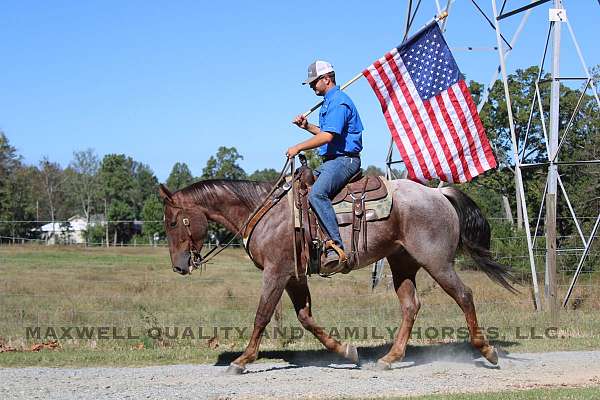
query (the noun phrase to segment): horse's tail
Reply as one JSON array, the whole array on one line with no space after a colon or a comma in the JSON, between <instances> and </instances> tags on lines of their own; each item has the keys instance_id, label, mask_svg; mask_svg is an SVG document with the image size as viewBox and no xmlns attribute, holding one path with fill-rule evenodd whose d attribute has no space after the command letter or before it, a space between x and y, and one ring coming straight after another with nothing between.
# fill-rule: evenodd
<instances>
[{"instance_id":1,"label":"horse's tail","mask_svg":"<svg viewBox=\"0 0 600 400\"><path fill-rule=\"evenodd\" d=\"M458 189L451 187L446 187L441 190L444 195L450 202L458 214L460 230L460 241L459 246L468 253L482 271L486 273L489 278L513 293L518 293L518 290L513 287L511 283L516 283L517 279L510 273L510 267L501 264L493 260L491 256L490 245L491 233L490 226L483 214L481 210L472 199Z\"/></svg>"}]
</instances>

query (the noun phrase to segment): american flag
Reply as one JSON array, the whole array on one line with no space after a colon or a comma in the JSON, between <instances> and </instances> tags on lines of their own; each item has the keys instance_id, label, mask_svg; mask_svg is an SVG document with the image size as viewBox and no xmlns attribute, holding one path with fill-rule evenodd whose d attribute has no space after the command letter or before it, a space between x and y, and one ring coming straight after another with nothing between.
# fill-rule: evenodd
<instances>
[{"instance_id":1,"label":"american flag","mask_svg":"<svg viewBox=\"0 0 600 400\"><path fill-rule=\"evenodd\" d=\"M443 37L437 22L432 22L397 48L393 49L363 71L380 102L386 121L408 171L409 179L425 182L435 178L448 182L466 182L487 170L495 168L497 164L472 98L462 75Z\"/></svg>"}]
</instances>

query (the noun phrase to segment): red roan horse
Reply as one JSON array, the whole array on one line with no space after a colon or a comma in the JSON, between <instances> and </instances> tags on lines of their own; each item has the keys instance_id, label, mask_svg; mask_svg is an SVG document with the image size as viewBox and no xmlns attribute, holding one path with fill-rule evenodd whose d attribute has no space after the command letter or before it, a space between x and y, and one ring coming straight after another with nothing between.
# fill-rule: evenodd
<instances>
[{"instance_id":1,"label":"red roan horse","mask_svg":"<svg viewBox=\"0 0 600 400\"><path fill-rule=\"evenodd\" d=\"M369 223L367 251L359 253L360 267L365 267L382 258L387 258L391 269L395 290L400 302L403 316L401 325L390 351L376 362L380 369L390 369L392 363L403 358L408 340L420 306L415 285L415 274L423 267L432 277L456 302L465 314L472 344L491 364L497 364L498 358L495 348L490 345L478 326L471 290L461 280L453 268L454 258L461 247L490 278L511 291L515 290L508 281L515 282L506 267L490 259L490 227L477 205L465 194L452 187L430 188L408 180L390 181L393 203L390 217ZM242 373L247 364L256 360L263 331L269 322L284 291L290 296L298 318L303 327L315 335L326 348L358 364L358 353L354 346L334 339L315 323L311 311L311 299L306 275L296 278L292 239L292 220L288 202L283 198L260 220L247 244L251 249L254 263L263 272L263 285L250 341L242 355L230 364L228 373ZM197 182L173 194L162 184L159 192L164 203L165 224L173 270L184 275L191 271L207 234L208 220L219 223L232 232L238 232L269 192L273 184L245 181L209 180ZM351 226L340 228L344 244L349 248Z\"/></svg>"}]
</instances>

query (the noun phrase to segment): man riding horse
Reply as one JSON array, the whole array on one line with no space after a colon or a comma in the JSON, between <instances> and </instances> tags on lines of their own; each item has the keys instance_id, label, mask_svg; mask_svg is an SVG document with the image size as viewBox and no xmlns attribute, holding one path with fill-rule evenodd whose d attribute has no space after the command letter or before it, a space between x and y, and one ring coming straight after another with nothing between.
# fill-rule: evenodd
<instances>
[{"instance_id":1,"label":"man riding horse","mask_svg":"<svg viewBox=\"0 0 600 400\"><path fill-rule=\"evenodd\" d=\"M432 188L413 181L453 175L452 182L463 182L497 165L465 83L435 21L402 46L387 54L384 62L403 65L402 55L431 40L442 50L441 62L452 65L452 75L445 80L434 100L430 90L420 93L412 86L412 93L423 107L432 107L432 101L446 113L443 121L451 132L465 134L461 141L446 141L440 132L429 132L423 127L421 134L429 134L454 148L461 159L448 159L452 170L446 172L438 165L417 173L410 166L414 180L395 180L384 183L391 198L389 213L384 217L370 220L358 255L352 269L363 268L386 257L392 276L393 287L401 306L402 316L394 341L387 353L377 360L376 367L390 370L393 363L402 359L420 307L416 285L416 273L424 269L462 309L469 331L471 344L492 364L498 364L498 353L486 338L478 323L471 289L467 287L453 268L459 250L470 255L475 265L497 283L513 293L517 290L511 285L517 281L508 267L494 261L490 249L491 228L481 210L471 198L455 187ZM172 194L163 184L159 192L164 203L165 226L173 270L185 276L206 262L212 250L202 256L200 252L206 239L209 221L217 222L231 231L243 234L245 248L256 267L262 271L263 283L250 339L243 353L230 364L228 372L238 374L257 359L261 340L284 291L289 295L299 322L329 350L356 364L360 363L358 351L352 344L341 342L325 332L312 315L312 302L307 274L297 268L298 253L296 232L295 201L280 201L291 186L283 174L287 163L277 183L219 180L200 181ZM353 103L336 85L333 67L325 61L317 61L309 66L307 82L317 95L324 96L318 127L307 122L305 114L297 116L292 122L313 134L312 138L289 148L286 156L293 157L301 151L318 147L324 162L317 172L319 176L312 188L309 201L330 239L325 268L344 272L344 265L337 260L346 260L342 241L355 244L356 223L338 225L330 200L360 169L359 153L362 148L362 123ZM375 92L381 94L373 75L380 79L385 70L377 61L362 74L375 83ZM448 105L458 119L447 118L445 98L450 98ZM410 124L422 125L421 115L417 112ZM362 215L362 208L357 210L354 203L351 215ZM364 200L368 181L366 179L360 198ZM425 67L433 77L433 67L426 61ZM338 311L341 315L353 311L340 307ZM306 210L305 197L301 197L301 210ZM429 52L440 52L429 45ZM477 167L466 162L477 160ZM299 217L299 224L307 220ZM464 102L456 101L458 95Z\"/></svg>"},{"instance_id":2,"label":"man riding horse","mask_svg":"<svg viewBox=\"0 0 600 400\"><path fill-rule=\"evenodd\" d=\"M360 152L362 148L362 122L353 101L336 85L334 69L331 64L325 61L318 60L308 66L308 77L303 84L308 84L317 96L324 96L324 101L319 114L319 126L309 123L305 115L299 115L292 121L295 125L311 133L313 137L288 149L286 154L290 158L295 156L301 151L317 148L323 164L313 172L318 178L312 187L309 197L310 205L317 216L321 226L330 238L326 255L322 268L329 272L343 271L346 265L340 260L345 260L344 248L331 200L361 169Z\"/></svg>"}]
</instances>

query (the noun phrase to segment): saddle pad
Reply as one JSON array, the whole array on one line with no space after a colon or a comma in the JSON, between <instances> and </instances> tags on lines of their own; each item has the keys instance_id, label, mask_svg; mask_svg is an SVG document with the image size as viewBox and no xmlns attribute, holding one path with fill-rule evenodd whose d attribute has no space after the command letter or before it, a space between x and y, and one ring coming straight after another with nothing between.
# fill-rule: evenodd
<instances>
[{"instance_id":1,"label":"saddle pad","mask_svg":"<svg viewBox=\"0 0 600 400\"><path fill-rule=\"evenodd\" d=\"M367 201L365 203L365 213L367 221L373 221L386 218L390 215L392 207L392 199L391 190L388 180L382 179L387 189L387 196L383 199ZM352 223L353 204L351 203L343 201L333 206L338 221L338 225L343 226ZM299 213L295 206L294 221L295 227L300 227L299 220ZM292 206L292 195L290 190L287 195L289 205Z\"/></svg>"}]
</instances>

